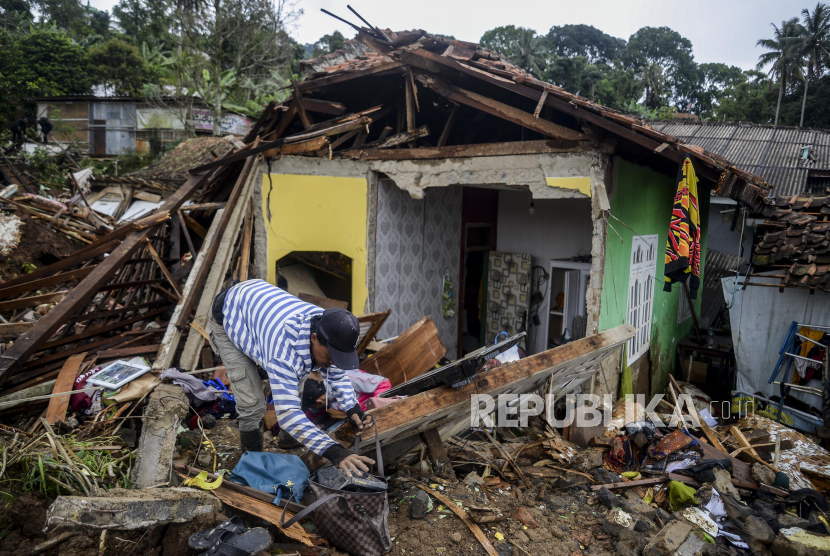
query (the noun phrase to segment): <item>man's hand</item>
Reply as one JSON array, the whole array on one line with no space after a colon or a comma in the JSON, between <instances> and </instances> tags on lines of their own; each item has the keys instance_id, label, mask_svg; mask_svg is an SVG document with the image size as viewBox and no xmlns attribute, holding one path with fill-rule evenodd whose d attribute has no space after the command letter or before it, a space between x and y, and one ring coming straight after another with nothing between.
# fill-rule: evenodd
<instances>
[{"instance_id":1,"label":"man's hand","mask_svg":"<svg viewBox=\"0 0 830 556\"><path fill-rule=\"evenodd\" d=\"M364 414L364 417L362 421L358 414L352 414L351 417L352 422L354 423L358 430L364 430L364 428L369 426L372 422L373 418L370 414Z\"/></svg>"},{"instance_id":2,"label":"man's hand","mask_svg":"<svg viewBox=\"0 0 830 556\"><path fill-rule=\"evenodd\" d=\"M375 464L374 460L368 457L355 454L351 454L342 460L338 466L342 470L350 477L354 475L358 475L360 470L368 473L369 469L366 464Z\"/></svg>"}]
</instances>

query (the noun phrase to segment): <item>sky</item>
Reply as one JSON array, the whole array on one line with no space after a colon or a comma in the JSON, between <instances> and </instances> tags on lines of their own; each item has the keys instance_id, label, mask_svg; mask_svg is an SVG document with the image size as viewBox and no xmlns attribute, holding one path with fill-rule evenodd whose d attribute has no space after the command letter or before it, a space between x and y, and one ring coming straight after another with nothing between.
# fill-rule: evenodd
<instances>
[{"instance_id":1,"label":"sky","mask_svg":"<svg viewBox=\"0 0 830 556\"><path fill-rule=\"evenodd\" d=\"M609 34L626 40L640 28L667 26L692 41L696 63L720 62L746 69L752 69L763 50L755 45L758 39L772 37L771 22L780 25L783 20L799 16L802 8L815 8L816 0L697 0L693 3L670 0L421 0L406 2L395 0L299 0L298 5L304 12L290 32L291 36L303 44L312 42L337 29L349 39L355 34L352 28L321 12L321 7L359 25L358 19L346 8L348 3L374 26L396 30L423 29L431 33L451 35L460 40L478 42L484 32L497 26L512 25L530 28L544 35L553 25L576 24L591 25ZM89 0L95 8L110 10L117 0Z\"/></svg>"}]
</instances>

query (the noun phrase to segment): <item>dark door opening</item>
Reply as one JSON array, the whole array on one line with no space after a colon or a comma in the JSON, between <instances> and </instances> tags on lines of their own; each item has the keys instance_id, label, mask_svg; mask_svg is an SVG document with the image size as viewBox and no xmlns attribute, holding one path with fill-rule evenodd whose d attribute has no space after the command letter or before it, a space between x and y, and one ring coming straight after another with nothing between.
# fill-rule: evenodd
<instances>
[{"instance_id":1,"label":"dark door opening","mask_svg":"<svg viewBox=\"0 0 830 556\"><path fill-rule=\"evenodd\" d=\"M487 278L488 253L496 248L496 231L499 191L492 189L465 187L463 191L462 206L461 274L460 281L462 290L459 296L459 330L458 355L463 356L485 345L485 326Z\"/></svg>"}]
</instances>

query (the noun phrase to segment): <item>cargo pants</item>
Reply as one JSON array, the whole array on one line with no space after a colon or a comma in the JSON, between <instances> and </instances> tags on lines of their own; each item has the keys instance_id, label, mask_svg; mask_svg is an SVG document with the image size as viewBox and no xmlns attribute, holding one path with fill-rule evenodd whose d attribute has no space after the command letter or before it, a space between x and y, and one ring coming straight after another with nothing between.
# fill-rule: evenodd
<instances>
[{"instance_id":1,"label":"cargo pants","mask_svg":"<svg viewBox=\"0 0 830 556\"><path fill-rule=\"evenodd\" d=\"M228 336L222 325L218 324L211 313L208 324L208 333L210 345L214 352L218 354L227 370L226 375L230 382L235 400L240 432L250 432L259 430L263 419L266 407L266 401L263 389L263 380L260 375L257 364L235 346Z\"/></svg>"}]
</instances>

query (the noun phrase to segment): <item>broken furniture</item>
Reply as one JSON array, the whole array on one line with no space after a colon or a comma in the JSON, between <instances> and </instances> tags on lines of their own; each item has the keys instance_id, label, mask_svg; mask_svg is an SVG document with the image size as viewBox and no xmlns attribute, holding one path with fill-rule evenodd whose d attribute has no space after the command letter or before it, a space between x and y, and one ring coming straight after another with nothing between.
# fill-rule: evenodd
<instances>
[{"instance_id":1,"label":"broken furniture","mask_svg":"<svg viewBox=\"0 0 830 556\"><path fill-rule=\"evenodd\" d=\"M372 356L360 363L362 370L374 374L378 374L390 380L393 387L400 385L429 371L445 354L446 350L438 335L438 330L434 322L428 317L424 317Z\"/></svg>"}]
</instances>

